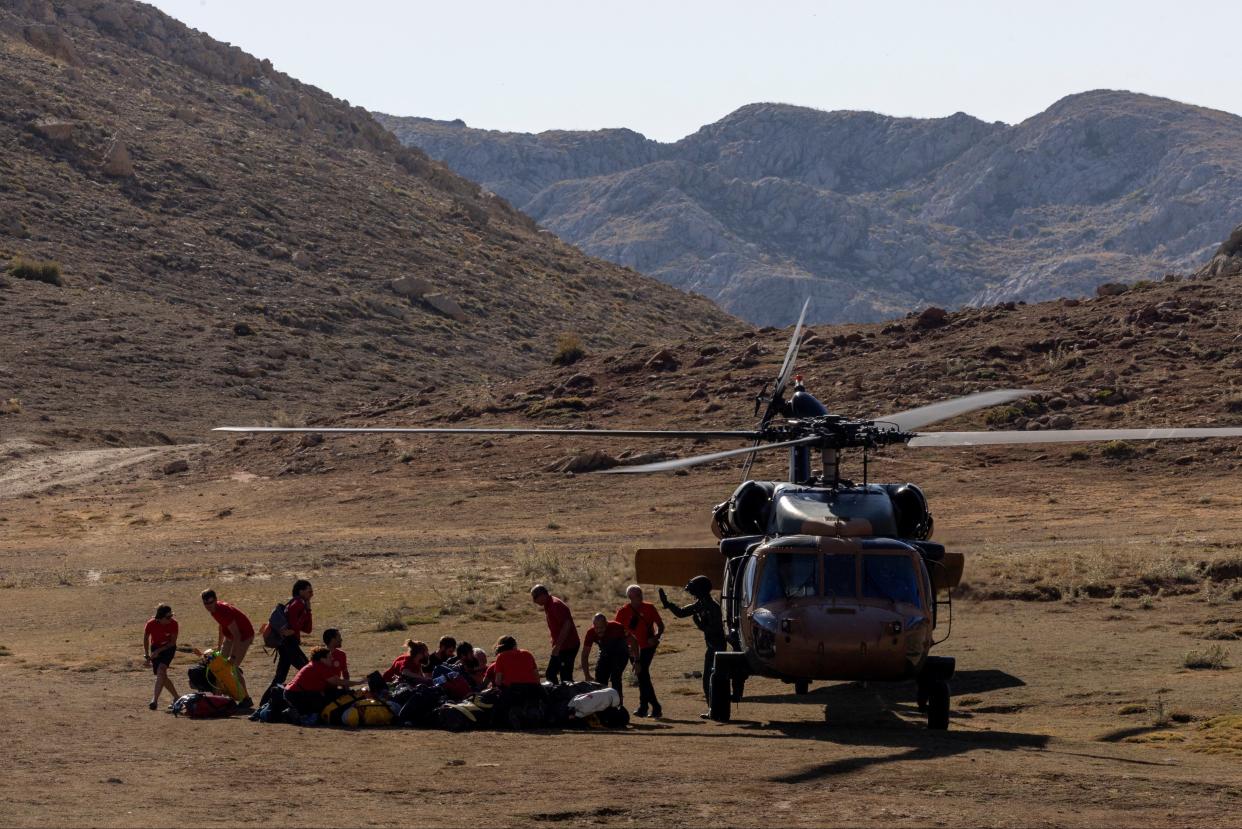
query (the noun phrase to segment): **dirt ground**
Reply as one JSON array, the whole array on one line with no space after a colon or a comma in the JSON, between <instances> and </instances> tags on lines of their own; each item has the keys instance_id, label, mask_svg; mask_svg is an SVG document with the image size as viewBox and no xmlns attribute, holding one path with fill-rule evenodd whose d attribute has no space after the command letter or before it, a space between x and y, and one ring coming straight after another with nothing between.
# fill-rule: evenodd
<instances>
[{"instance_id":1,"label":"dirt ground","mask_svg":"<svg viewBox=\"0 0 1242 829\"><path fill-rule=\"evenodd\" d=\"M174 446L90 479L16 483L12 457L0 472L0 601L4 611L0 658L7 689L0 702L7 743L0 798L5 825L502 825L1225 826L1242 824L1242 643L1242 614L1229 568L1238 555L1241 499L1210 470L1134 471L1080 464L1069 482L1025 452L895 454L873 466L873 477L924 483L936 514L938 539L967 554L967 587L953 609L952 636L937 651L959 658L950 731L930 734L915 711L912 686L825 684L798 698L778 681L752 680L731 724L701 722L701 640L688 621L673 620L653 670L666 715L619 732L449 733L390 729L356 732L251 723L243 718L194 722L146 710L151 674L141 664L141 626L160 600L173 604L185 644L214 644L214 629L196 594L211 585L258 621L300 575L313 579L315 627L340 626L355 672L387 664L408 636L431 642L448 632L488 647L507 632L545 659L547 630L525 589L543 579L570 602L581 627L593 611L619 606L636 546L708 542L707 510L736 484L735 469L663 477L512 475L548 449L530 440L449 466L431 449L404 463L270 478L217 462L208 473L165 477L159 467L188 450ZM1234 668L1190 670L1186 655L1213 650ZM257 650L246 661L252 688L266 685L271 665ZM189 657L179 654L172 673L181 692ZM381 619L401 618L409 629L377 632ZM80 472L83 458L57 458L56 467Z\"/></svg>"}]
</instances>

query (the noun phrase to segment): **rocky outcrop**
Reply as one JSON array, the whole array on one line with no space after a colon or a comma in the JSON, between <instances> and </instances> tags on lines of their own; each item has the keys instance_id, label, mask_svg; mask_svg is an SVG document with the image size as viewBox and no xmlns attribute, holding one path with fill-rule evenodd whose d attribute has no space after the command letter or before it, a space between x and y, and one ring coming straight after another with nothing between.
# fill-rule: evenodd
<instances>
[{"instance_id":1,"label":"rocky outcrop","mask_svg":"<svg viewBox=\"0 0 1242 829\"><path fill-rule=\"evenodd\" d=\"M1218 248L1210 261L1195 274L1200 278L1209 278L1223 276L1232 276L1242 274L1242 225L1238 225L1233 231L1227 240Z\"/></svg>"},{"instance_id":2,"label":"rocky outcrop","mask_svg":"<svg viewBox=\"0 0 1242 829\"><path fill-rule=\"evenodd\" d=\"M1149 279L1198 267L1242 212L1242 117L1133 93L1097 91L1071 96L1018 125L984 122L961 113L942 119L895 118L866 112L827 112L776 104L751 104L671 145L651 141L629 130L519 134L472 129L463 123L375 115L401 139L502 196L554 233L592 253L710 297L739 315L762 324L790 323L807 295L814 321L873 321L932 305L952 307L1089 295L1099 283Z\"/></svg>"}]
</instances>

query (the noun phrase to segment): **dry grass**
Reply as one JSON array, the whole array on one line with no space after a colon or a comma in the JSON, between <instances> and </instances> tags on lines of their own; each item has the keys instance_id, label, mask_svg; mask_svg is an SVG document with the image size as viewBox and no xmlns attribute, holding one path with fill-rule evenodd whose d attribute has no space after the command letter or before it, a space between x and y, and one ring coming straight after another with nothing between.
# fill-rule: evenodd
<instances>
[{"instance_id":1,"label":"dry grass","mask_svg":"<svg viewBox=\"0 0 1242 829\"><path fill-rule=\"evenodd\" d=\"M575 333L565 333L558 336L556 350L552 358L553 365L567 366L575 363L586 356L581 339Z\"/></svg>"},{"instance_id":2,"label":"dry grass","mask_svg":"<svg viewBox=\"0 0 1242 829\"><path fill-rule=\"evenodd\" d=\"M400 607L393 607L382 612L374 628L375 632L385 632L406 630L408 626L405 620L405 614L408 608Z\"/></svg>"},{"instance_id":3,"label":"dry grass","mask_svg":"<svg viewBox=\"0 0 1242 829\"><path fill-rule=\"evenodd\" d=\"M59 287L64 285L60 263L53 261L32 260L17 256L9 265L9 272L13 277L28 280L41 282Z\"/></svg>"},{"instance_id":4,"label":"dry grass","mask_svg":"<svg viewBox=\"0 0 1242 829\"><path fill-rule=\"evenodd\" d=\"M18 398L9 398L5 400L0 400L0 415L17 414L21 414L23 410L21 402Z\"/></svg>"},{"instance_id":5,"label":"dry grass","mask_svg":"<svg viewBox=\"0 0 1242 829\"><path fill-rule=\"evenodd\" d=\"M1201 670L1222 670L1229 667L1227 649L1221 643L1214 643L1201 648L1193 649L1187 652L1183 659L1183 666L1190 669Z\"/></svg>"}]
</instances>

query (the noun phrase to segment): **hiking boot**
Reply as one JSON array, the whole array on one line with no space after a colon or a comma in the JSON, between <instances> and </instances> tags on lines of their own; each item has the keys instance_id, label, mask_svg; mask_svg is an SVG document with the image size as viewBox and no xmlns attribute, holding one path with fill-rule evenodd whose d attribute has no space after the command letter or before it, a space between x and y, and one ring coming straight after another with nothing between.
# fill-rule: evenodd
<instances>
[{"instance_id":1,"label":"hiking boot","mask_svg":"<svg viewBox=\"0 0 1242 829\"><path fill-rule=\"evenodd\" d=\"M652 717L656 719L661 719L663 716L662 711L662 707L658 704L654 704L652 707Z\"/></svg>"},{"instance_id":2,"label":"hiking boot","mask_svg":"<svg viewBox=\"0 0 1242 829\"><path fill-rule=\"evenodd\" d=\"M151 701L149 704L149 710L153 711L157 709L158 705L159 704L155 701Z\"/></svg>"},{"instance_id":3,"label":"hiking boot","mask_svg":"<svg viewBox=\"0 0 1242 829\"><path fill-rule=\"evenodd\" d=\"M704 720L711 720L711 712L706 712L699 715L699 719Z\"/></svg>"},{"instance_id":4,"label":"hiking boot","mask_svg":"<svg viewBox=\"0 0 1242 829\"><path fill-rule=\"evenodd\" d=\"M632 712L635 717L645 718L649 716L648 708L645 704L640 706Z\"/></svg>"}]
</instances>

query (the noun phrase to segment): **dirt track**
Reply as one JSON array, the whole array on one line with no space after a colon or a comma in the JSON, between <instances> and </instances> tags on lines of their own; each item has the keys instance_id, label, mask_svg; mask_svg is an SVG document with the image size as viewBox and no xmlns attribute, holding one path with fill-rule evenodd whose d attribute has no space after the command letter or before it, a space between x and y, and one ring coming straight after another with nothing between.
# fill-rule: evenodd
<instances>
[{"instance_id":1,"label":"dirt track","mask_svg":"<svg viewBox=\"0 0 1242 829\"><path fill-rule=\"evenodd\" d=\"M190 722L145 710L150 674L140 666L140 626L158 600L174 603L185 643L208 644L213 629L196 596L209 583L259 618L297 574L316 581L316 627L340 626L355 670L385 664L408 635L429 641L448 631L486 645L510 631L544 658L546 629L524 592L531 580L546 579L565 594L578 617L616 605L636 545L702 539L705 507L731 486L732 471L646 480L637 498L630 480L544 476L512 484L503 475L531 461L523 450L497 457L486 480L476 470L429 472L442 461L432 452L376 476L344 472L268 479L239 469L172 480L135 465L129 483L86 485L42 496L1 500L0 576L7 620L2 661L11 688L55 688L56 705L37 707L16 693L0 698L0 716L9 726L10 771L0 783L9 823L161 825L294 822L352 825L650 824L935 825L970 826L1235 825L1242 800L1242 743L1221 739L1220 717L1242 713L1236 670L1190 671L1181 661L1210 631L1242 627L1237 601L1200 584L1182 595L1050 602L960 600L946 652L959 658L950 733L927 733L913 708L908 687L826 685L801 698L776 681L753 681L731 724L703 723L697 683L701 641L688 623L673 623L654 673L668 716L619 733L449 734L436 732L311 730L228 721ZM1186 471L1173 483L1149 473L1122 480L1086 469L1067 492L1021 461L947 473L943 458L914 463L898 458L878 474L928 481L942 540L968 553L968 579L976 592L1040 581L1062 585L1128 573L1160 573L1178 560L1233 554L1237 499L1196 497L1210 481ZM239 779L237 811L221 811L214 783L223 774ZM412 624L407 631L374 633L376 619L394 607ZM258 652L247 661L253 685L265 684L270 667ZM1237 641L1223 640L1233 666L1242 660ZM467 526L442 520L449 514L475 516Z\"/></svg>"}]
</instances>

